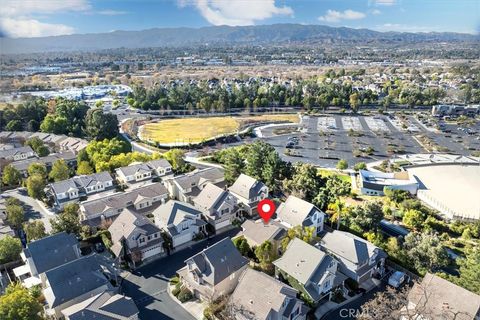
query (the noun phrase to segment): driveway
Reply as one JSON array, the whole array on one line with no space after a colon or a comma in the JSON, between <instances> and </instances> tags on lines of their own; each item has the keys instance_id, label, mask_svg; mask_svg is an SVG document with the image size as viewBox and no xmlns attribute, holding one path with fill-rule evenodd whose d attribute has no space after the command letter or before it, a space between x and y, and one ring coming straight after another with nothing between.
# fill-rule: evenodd
<instances>
[{"instance_id":1,"label":"driveway","mask_svg":"<svg viewBox=\"0 0 480 320\"><path fill-rule=\"evenodd\" d=\"M140 318L144 320L161 320L172 319L195 320L190 314L171 299L167 292L167 287L169 283L169 279L175 275L177 270L185 266L185 260L206 248L223 239L237 234L240 229L236 228L205 241L192 245L192 246L139 268L124 278L122 285L123 293L133 299L140 311Z\"/></svg>"},{"instance_id":2,"label":"driveway","mask_svg":"<svg viewBox=\"0 0 480 320\"><path fill-rule=\"evenodd\" d=\"M16 198L22 202L25 212L25 216L26 220L31 221L36 220L40 220L44 223L46 232L49 233L51 229L50 219L54 218L55 214L49 210L39 201L28 196L27 192L25 188L16 188L18 189L11 190L4 192L4 196L12 197Z\"/></svg>"}]
</instances>

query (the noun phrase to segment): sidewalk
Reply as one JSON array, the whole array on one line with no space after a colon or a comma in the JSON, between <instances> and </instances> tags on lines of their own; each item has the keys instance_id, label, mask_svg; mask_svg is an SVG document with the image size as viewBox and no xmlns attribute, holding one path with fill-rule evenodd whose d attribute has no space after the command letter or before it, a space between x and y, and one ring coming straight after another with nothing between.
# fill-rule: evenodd
<instances>
[{"instance_id":1,"label":"sidewalk","mask_svg":"<svg viewBox=\"0 0 480 320\"><path fill-rule=\"evenodd\" d=\"M203 312L206 307L205 303L203 303L199 300L195 298L196 299L192 300L182 303L173 295L171 291L173 286L169 283L167 288L167 292L171 299L193 316L195 319L202 320L204 319Z\"/></svg>"}]
</instances>

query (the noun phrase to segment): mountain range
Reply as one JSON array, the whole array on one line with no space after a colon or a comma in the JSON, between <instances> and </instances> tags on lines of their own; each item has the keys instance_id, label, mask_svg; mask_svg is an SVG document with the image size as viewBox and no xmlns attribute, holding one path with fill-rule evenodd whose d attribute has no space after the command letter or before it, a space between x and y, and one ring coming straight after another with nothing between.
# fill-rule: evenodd
<instances>
[{"instance_id":1,"label":"mountain range","mask_svg":"<svg viewBox=\"0 0 480 320\"><path fill-rule=\"evenodd\" d=\"M380 32L367 29L355 29L344 27L332 27L320 25L282 24L269 25L247 26L238 27L222 26L214 26L199 28L159 28L137 31L115 31L107 33L78 34L59 36L28 38L0 38L0 53L7 54L65 51L92 51L117 48L174 47L197 45L270 45L301 44L346 43L366 44L374 42L395 43L442 42L479 42L478 35L454 33L418 33Z\"/></svg>"}]
</instances>

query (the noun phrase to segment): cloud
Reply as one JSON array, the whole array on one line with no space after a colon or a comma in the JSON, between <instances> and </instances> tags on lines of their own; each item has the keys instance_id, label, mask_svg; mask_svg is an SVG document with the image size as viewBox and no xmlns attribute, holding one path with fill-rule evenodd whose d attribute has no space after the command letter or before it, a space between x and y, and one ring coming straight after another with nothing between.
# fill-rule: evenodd
<instances>
[{"instance_id":1,"label":"cloud","mask_svg":"<svg viewBox=\"0 0 480 320\"><path fill-rule=\"evenodd\" d=\"M327 10L326 14L323 16L321 16L317 19L321 21L332 22L338 22L342 20L355 20L362 19L366 17L366 14L361 12L355 11L349 9L344 11L343 12L334 10Z\"/></svg>"},{"instance_id":2,"label":"cloud","mask_svg":"<svg viewBox=\"0 0 480 320\"><path fill-rule=\"evenodd\" d=\"M101 11L97 11L96 13L101 15L112 16L123 15L129 13L125 11L109 10L103 10Z\"/></svg>"},{"instance_id":3,"label":"cloud","mask_svg":"<svg viewBox=\"0 0 480 320\"><path fill-rule=\"evenodd\" d=\"M66 25L60 24L55 24L43 23L37 20L33 19L20 19L4 18L0 18L0 29L3 34L4 32L6 36L15 38L20 37L37 37L46 36L65 35L74 33L74 28Z\"/></svg>"},{"instance_id":4,"label":"cloud","mask_svg":"<svg viewBox=\"0 0 480 320\"><path fill-rule=\"evenodd\" d=\"M397 2L397 0L374 0L374 2L376 5L389 6L395 5Z\"/></svg>"},{"instance_id":5,"label":"cloud","mask_svg":"<svg viewBox=\"0 0 480 320\"><path fill-rule=\"evenodd\" d=\"M189 1L183 0L179 0L178 4L182 7L189 5L196 7L202 16L210 23L214 25L225 25L236 26L253 25L255 22L267 19L277 15L293 16L293 8L286 6L276 6L275 0L250 1L240 0L232 0L228 1L220 0L195 0Z\"/></svg>"},{"instance_id":6,"label":"cloud","mask_svg":"<svg viewBox=\"0 0 480 320\"><path fill-rule=\"evenodd\" d=\"M371 11L371 14L374 15L379 15L383 12L379 11L381 10L375 9Z\"/></svg>"},{"instance_id":7,"label":"cloud","mask_svg":"<svg viewBox=\"0 0 480 320\"><path fill-rule=\"evenodd\" d=\"M91 6L87 0L35 0L31 1L19 0L2 0L2 6L0 9L0 16L26 16L32 14L47 14L65 11L83 11L90 10Z\"/></svg>"}]
</instances>

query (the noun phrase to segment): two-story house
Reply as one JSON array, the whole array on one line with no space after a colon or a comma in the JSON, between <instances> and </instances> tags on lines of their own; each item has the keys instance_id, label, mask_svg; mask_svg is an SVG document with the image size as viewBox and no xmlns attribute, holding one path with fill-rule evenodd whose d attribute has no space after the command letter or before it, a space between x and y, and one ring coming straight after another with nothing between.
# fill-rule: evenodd
<instances>
[{"instance_id":1,"label":"two-story house","mask_svg":"<svg viewBox=\"0 0 480 320\"><path fill-rule=\"evenodd\" d=\"M125 208L120 215L115 220L108 229L111 235L112 244L111 251L123 261L127 255L134 263L161 256L164 252L163 247L163 239L161 235L161 230L152 222L144 216L133 212Z\"/></svg>"},{"instance_id":2,"label":"two-story house","mask_svg":"<svg viewBox=\"0 0 480 320\"><path fill-rule=\"evenodd\" d=\"M113 179L108 172L102 172L89 175L76 176L67 180L51 183L47 188L47 193L53 198L54 204L56 209L62 209L66 203L77 202L83 197L114 188Z\"/></svg>"},{"instance_id":3,"label":"two-story house","mask_svg":"<svg viewBox=\"0 0 480 320\"><path fill-rule=\"evenodd\" d=\"M11 163L14 168L19 171L22 176L27 177L28 175L28 168L31 164L36 163L44 164L48 172L50 171L54 163L58 160L64 160L68 167L72 168L76 168L77 162L76 155L70 151L66 151L66 152L51 154L47 156L43 157L35 157L22 160Z\"/></svg>"},{"instance_id":4,"label":"two-story house","mask_svg":"<svg viewBox=\"0 0 480 320\"><path fill-rule=\"evenodd\" d=\"M180 246L193 240L196 235L202 232L205 232L206 222L201 219L201 211L200 211L190 204L174 200L169 200L168 202L160 206L156 209L153 212L155 224L165 232L172 240L172 244L173 248L177 248Z\"/></svg>"},{"instance_id":5,"label":"two-story house","mask_svg":"<svg viewBox=\"0 0 480 320\"><path fill-rule=\"evenodd\" d=\"M240 175L234 183L229 189L230 193L232 193L242 205L241 207L244 212L249 215L253 215L257 214L256 209L258 202L268 197L268 187L264 183L244 174L240 174Z\"/></svg>"},{"instance_id":6,"label":"two-story house","mask_svg":"<svg viewBox=\"0 0 480 320\"><path fill-rule=\"evenodd\" d=\"M232 221L236 218L237 208L237 199L227 191L209 182L200 193L198 196L193 199L195 207L202 211L204 217L209 224L213 227L216 232L227 227L231 226Z\"/></svg>"},{"instance_id":7,"label":"two-story house","mask_svg":"<svg viewBox=\"0 0 480 320\"><path fill-rule=\"evenodd\" d=\"M247 268L240 277L238 284L229 300L227 310L231 310L230 315L232 319L239 320L253 319L262 320L305 320L308 309L301 300L297 298L297 291L291 287L273 278L262 272Z\"/></svg>"},{"instance_id":8,"label":"two-story house","mask_svg":"<svg viewBox=\"0 0 480 320\"><path fill-rule=\"evenodd\" d=\"M206 168L197 170L165 180L171 198L184 202L193 204L193 198L199 195L202 189L209 183L215 184L220 187L223 188L225 184L223 171L217 168Z\"/></svg>"},{"instance_id":9,"label":"two-story house","mask_svg":"<svg viewBox=\"0 0 480 320\"><path fill-rule=\"evenodd\" d=\"M282 257L274 261L275 271L277 277L281 277L285 279L292 278L302 286L302 291L312 299L316 303L329 294L330 291L335 287L343 283L336 283L336 275L338 262L330 255L299 239L294 237L289 243Z\"/></svg>"},{"instance_id":10,"label":"two-story house","mask_svg":"<svg viewBox=\"0 0 480 320\"><path fill-rule=\"evenodd\" d=\"M107 320L139 320L139 311L132 298L121 295L111 291L106 291L62 310L62 314L65 318L65 320L86 320L90 319Z\"/></svg>"},{"instance_id":11,"label":"two-story house","mask_svg":"<svg viewBox=\"0 0 480 320\"><path fill-rule=\"evenodd\" d=\"M264 223L263 219L253 220L247 219L249 220L245 220L241 226L242 230L237 236L243 236L247 241L250 247L257 247L266 241L269 241L277 251L281 248L281 243L283 239L287 234L287 230L285 226L276 221L270 220L269 223Z\"/></svg>"},{"instance_id":12,"label":"two-story house","mask_svg":"<svg viewBox=\"0 0 480 320\"><path fill-rule=\"evenodd\" d=\"M10 161L18 161L23 160L37 156L30 146L22 146L24 147L13 148L5 150L1 150L0 153L0 159L2 159Z\"/></svg>"},{"instance_id":13,"label":"two-story house","mask_svg":"<svg viewBox=\"0 0 480 320\"><path fill-rule=\"evenodd\" d=\"M317 235L324 230L323 228L325 213L312 204L299 198L290 195L285 202L280 204L276 211L276 219L289 228L297 226L308 227L314 227Z\"/></svg>"},{"instance_id":14,"label":"two-story house","mask_svg":"<svg viewBox=\"0 0 480 320\"><path fill-rule=\"evenodd\" d=\"M127 184L139 182L153 179L155 177L163 178L167 178L173 176L172 166L170 164L166 159L159 159L143 163L133 163L128 166L122 167L115 170L118 181L122 184Z\"/></svg>"},{"instance_id":15,"label":"two-story house","mask_svg":"<svg viewBox=\"0 0 480 320\"><path fill-rule=\"evenodd\" d=\"M185 261L187 266L177 271L183 284L198 298L204 300L211 301L223 295L230 294L236 286L240 275L247 268L248 260L240 254L233 244L230 238L225 238L195 255Z\"/></svg>"},{"instance_id":16,"label":"two-story house","mask_svg":"<svg viewBox=\"0 0 480 320\"><path fill-rule=\"evenodd\" d=\"M41 276L44 297L47 304L46 312L48 316L54 316L60 319L63 310L73 305L77 304L101 293L113 289L113 287L108 279L105 275L102 268L98 262L96 255L94 254L71 261L45 272Z\"/></svg>"},{"instance_id":17,"label":"two-story house","mask_svg":"<svg viewBox=\"0 0 480 320\"><path fill-rule=\"evenodd\" d=\"M20 254L22 259L25 264L14 269L15 276L28 288L41 283L40 275L47 271L79 258L80 256L79 243L75 236L64 232L61 232L30 242Z\"/></svg>"},{"instance_id":18,"label":"two-story house","mask_svg":"<svg viewBox=\"0 0 480 320\"><path fill-rule=\"evenodd\" d=\"M114 194L110 194L104 197L92 200L83 201L80 205L80 213L79 217L82 224L90 225L90 227L97 228L103 224L113 222L123 209L127 208L137 213L146 214L150 213L161 204L165 203L168 198L168 192L162 183L153 183L133 189L130 189L124 192L119 192Z\"/></svg>"},{"instance_id":19,"label":"two-story house","mask_svg":"<svg viewBox=\"0 0 480 320\"><path fill-rule=\"evenodd\" d=\"M368 241L347 232L335 230L333 232L329 232L324 235L319 243L320 249L336 257L339 262L339 268L340 272L356 281L361 285L369 280L376 274L382 275L385 271L384 264L387 256L385 252Z\"/></svg>"}]
</instances>

